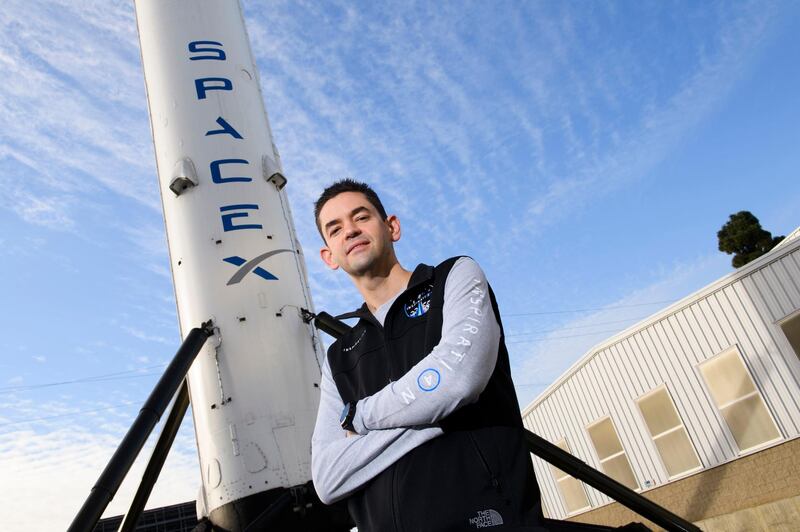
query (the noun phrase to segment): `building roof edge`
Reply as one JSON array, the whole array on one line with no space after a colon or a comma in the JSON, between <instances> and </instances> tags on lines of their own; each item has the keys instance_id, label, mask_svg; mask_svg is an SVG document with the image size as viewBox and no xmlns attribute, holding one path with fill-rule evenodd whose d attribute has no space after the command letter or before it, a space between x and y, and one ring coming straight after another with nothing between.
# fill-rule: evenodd
<instances>
[{"instance_id":1,"label":"building roof edge","mask_svg":"<svg viewBox=\"0 0 800 532\"><path fill-rule=\"evenodd\" d=\"M593 346L526 406L522 410L522 417L526 416L599 352L631 336L637 332L659 321L676 313L692 303L720 290L741 279L750 275L800 248L800 227L798 227L774 248L760 257L683 298L646 318Z\"/></svg>"}]
</instances>

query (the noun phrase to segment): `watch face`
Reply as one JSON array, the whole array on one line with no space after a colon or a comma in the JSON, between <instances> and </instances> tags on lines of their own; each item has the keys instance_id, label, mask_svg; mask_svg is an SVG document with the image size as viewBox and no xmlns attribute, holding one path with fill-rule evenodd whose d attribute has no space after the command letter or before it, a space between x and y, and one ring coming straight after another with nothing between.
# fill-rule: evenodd
<instances>
[{"instance_id":1,"label":"watch face","mask_svg":"<svg viewBox=\"0 0 800 532\"><path fill-rule=\"evenodd\" d=\"M340 424L344 423L347 417L347 415L349 411L349 404L345 404L342 412L340 418Z\"/></svg>"}]
</instances>

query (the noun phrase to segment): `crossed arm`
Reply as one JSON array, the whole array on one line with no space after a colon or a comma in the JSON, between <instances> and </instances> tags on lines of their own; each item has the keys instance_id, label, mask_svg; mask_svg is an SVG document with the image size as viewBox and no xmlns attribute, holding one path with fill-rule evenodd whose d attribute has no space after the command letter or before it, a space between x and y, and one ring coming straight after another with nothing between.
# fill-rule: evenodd
<instances>
[{"instance_id":1,"label":"crossed arm","mask_svg":"<svg viewBox=\"0 0 800 532\"><path fill-rule=\"evenodd\" d=\"M500 329L492 309L487 282L481 269L472 259L462 258L452 268L445 285L442 334L441 341L432 351L402 377L374 394L359 401L353 423L358 435L349 438L339 425L338 420L344 406L331 376L327 360L323 369L320 407L312 440L312 474L317 492L323 502L330 503L345 497L362 486L407 453L421 444L442 434L436 423L460 407L475 401L486 386L496 364L500 334Z\"/></svg>"},{"instance_id":2,"label":"crossed arm","mask_svg":"<svg viewBox=\"0 0 800 532\"><path fill-rule=\"evenodd\" d=\"M441 341L436 347L401 378L389 384L375 394L358 401L354 425L358 434L366 434L370 431L432 424L437 422L462 406L475 402L485 387L496 365L500 334L500 329L494 315L489 294L488 284L482 271L472 259L462 258L454 266L446 282Z\"/></svg>"},{"instance_id":3,"label":"crossed arm","mask_svg":"<svg viewBox=\"0 0 800 532\"><path fill-rule=\"evenodd\" d=\"M442 430L435 426L400 428L373 431L368 434L349 437L341 427L338 421L344 406L331 376L329 367L326 360L322 376L320 406L312 439L312 475L316 491L323 503L328 504L338 501L358 489L417 446L442 434Z\"/></svg>"}]
</instances>

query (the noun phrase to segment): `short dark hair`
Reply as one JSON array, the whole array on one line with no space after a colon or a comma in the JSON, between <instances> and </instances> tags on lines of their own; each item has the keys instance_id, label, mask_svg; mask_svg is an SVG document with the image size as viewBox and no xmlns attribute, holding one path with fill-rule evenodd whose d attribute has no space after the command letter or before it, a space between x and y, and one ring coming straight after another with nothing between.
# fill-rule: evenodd
<instances>
[{"instance_id":1,"label":"short dark hair","mask_svg":"<svg viewBox=\"0 0 800 532\"><path fill-rule=\"evenodd\" d=\"M369 202L378 212L383 220L387 220L387 214L376 192L370 186L365 183L354 180L350 178L346 178L335 182L331 185L324 189L320 196L315 203L314 210L316 225L320 234L325 242L325 237L320 222L320 213L323 207L329 200L342 193L347 192L358 192L363 194Z\"/></svg>"}]
</instances>

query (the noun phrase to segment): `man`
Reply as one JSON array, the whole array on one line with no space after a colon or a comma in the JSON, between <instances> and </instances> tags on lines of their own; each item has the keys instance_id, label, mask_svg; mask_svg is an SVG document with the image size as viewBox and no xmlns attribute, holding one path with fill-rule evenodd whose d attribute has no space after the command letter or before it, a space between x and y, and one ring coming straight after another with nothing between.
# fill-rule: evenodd
<instances>
[{"instance_id":1,"label":"man","mask_svg":"<svg viewBox=\"0 0 800 532\"><path fill-rule=\"evenodd\" d=\"M524 443L519 407L513 387L496 301L481 269L471 258L452 258L435 267L420 265L412 272L401 267L393 247L402 235L399 219L387 213L374 191L368 185L345 179L325 189L315 206L316 223L324 242L319 254L329 268L345 270L363 297L364 306L344 317L360 317L353 329L330 346L321 381L321 400L312 443L312 476L320 499L327 504L344 498L360 532L380 531L502 529L542 523L540 499L529 456Z\"/></svg>"}]
</instances>

